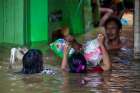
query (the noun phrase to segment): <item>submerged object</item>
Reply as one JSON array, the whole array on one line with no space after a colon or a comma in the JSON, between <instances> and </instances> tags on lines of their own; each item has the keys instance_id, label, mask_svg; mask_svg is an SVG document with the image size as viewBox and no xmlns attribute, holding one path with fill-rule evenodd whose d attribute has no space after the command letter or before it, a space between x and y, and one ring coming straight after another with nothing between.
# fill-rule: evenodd
<instances>
[{"instance_id":1,"label":"submerged object","mask_svg":"<svg viewBox=\"0 0 140 93\"><path fill-rule=\"evenodd\" d=\"M53 70L48 68L46 69L44 69L41 73L41 74L48 75L55 75L57 73Z\"/></svg>"}]
</instances>

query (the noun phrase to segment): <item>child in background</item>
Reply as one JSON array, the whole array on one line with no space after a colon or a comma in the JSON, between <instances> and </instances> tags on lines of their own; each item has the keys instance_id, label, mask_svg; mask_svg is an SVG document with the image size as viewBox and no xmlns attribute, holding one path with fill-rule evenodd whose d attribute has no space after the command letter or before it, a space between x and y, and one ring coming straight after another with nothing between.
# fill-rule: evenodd
<instances>
[{"instance_id":1,"label":"child in background","mask_svg":"<svg viewBox=\"0 0 140 93\"><path fill-rule=\"evenodd\" d=\"M61 38L61 39L65 39L66 41L71 42L75 39L74 38L71 34L70 36L69 29L68 27L62 27L64 28L60 28L53 32L52 37L53 41L54 41Z\"/></svg>"},{"instance_id":2,"label":"child in background","mask_svg":"<svg viewBox=\"0 0 140 93\"><path fill-rule=\"evenodd\" d=\"M76 39L71 35L70 34L69 28L68 27L64 27L55 31L54 32L52 36L53 42L58 39L63 39L67 41L71 47L75 49L76 50L81 50L82 49L82 45L76 41Z\"/></svg>"}]
</instances>

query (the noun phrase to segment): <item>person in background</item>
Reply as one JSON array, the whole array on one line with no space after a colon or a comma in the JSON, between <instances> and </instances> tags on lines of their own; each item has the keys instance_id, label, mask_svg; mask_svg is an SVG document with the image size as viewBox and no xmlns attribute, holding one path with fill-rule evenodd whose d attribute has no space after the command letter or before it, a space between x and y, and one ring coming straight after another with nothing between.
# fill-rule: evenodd
<instances>
[{"instance_id":1,"label":"person in background","mask_svg":"<svg viewBox=\"0 0 140 93\"><path fill-rule=\"evenodd\" d=\"M62 27L62 28L55 31L54 32L52 35L53 41L54 41L61 38L62 39L66 40L71 46L72 47L76 50L81 50L82 49L82 45L78 42L77 41L70 33L69 28L65 26L66 27Z\"/></svg>"},{"instance_id":2,"label":"person in background","mask_svg":"<svg viewBox=\"0 0 140 93\"><path fill-rule=\"evenodd\" d=\"M130 60L133 60L133 41L130 40L132 39L129 39L121 34L122 30L122 25L120 19L117 17L110 17L106 22L104 26L105 30L106 37L106 41L105 44L109 52L112 63L113 62L127 64L128 64L133 61Z\"/></svg>"},{"instance_id":3,"label":"person in background","mask_svg":"<svg viewBox=\"0 0 140 93\"><path fill-rule=\"evenodd\" d=\"M106 40L106 46L108 50L117 50L123 48L129 47L127 38L120 36L121 35L122 25L120 19L117 17L110 17L110 18L106 20L104 27L105 29L106 38L107 42Z\"/></svg>"},{"instance_id":4,"label":"person in background","mask_svg":"<svg viewBox=\"0 0 140 93\"><path fill-rule=\"evenodd\" d=\"M75 39L71 34L70 36L69 28L67 27L63 27L61 28L60 28L53 32L52 37L53 41L54 41L61 38L61 39L65 39L66 41L71 42L75 40Z\"/></svg>"},{"instance_id":5,"label":"person in background","mask_svg":"<svg viewBox=\"0 0 140 93\"><path fill-rule=\"evenodd\" d=\"M114 12L113 15L116 16L117 16L121 19L122 16L125 11L124 2L124 0L112 0L112 3L111 8L112 8Z\"/></svg>"},{"instance_id":6,"label":"person in background","mask_svg":"<svg viewBox=\"0 0 140 93\"><path fill-rule=\"evenodd\" d=\"M113 14L113 10L110 8L99 6L99 11L101 16L100 23L99 21L99 26L103 26L106 20ZM95 7L98 7L98 5L97 0L92 0L92 4L91 2L92 6L92 12L94 13L98 11L95 11Z\"/></svg>"}]
</instances>

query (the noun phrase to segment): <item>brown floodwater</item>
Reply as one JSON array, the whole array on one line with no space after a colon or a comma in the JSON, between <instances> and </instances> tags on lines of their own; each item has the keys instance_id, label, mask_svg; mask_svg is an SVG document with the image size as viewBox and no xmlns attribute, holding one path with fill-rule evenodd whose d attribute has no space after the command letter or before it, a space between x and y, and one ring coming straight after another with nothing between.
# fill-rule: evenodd
<instances>
[{"instance_id":1,"label":"brown floodwater","mask_svg":"<svg viewBox=\"0 0 140 93\"><path fill-rule=\"evenodd\" d=\"M60 66L60 59L56 58L55 56L53 57L47 57L47 54L44 58L45 66L49 67L55 71L54 75L43 74L28 75L24 75L16 73L14 72L20 71L21 67L20 63L17 65L15 70L12 70L8 68L9 64L9 49L2 49L1 47L0 52L0 93L140 93L140 64L139 60L133 60L132 57L132 50L130 49L122 49L126 51L114 52L110 53L112 60L112 70L104 73L98 73L78 74L66 73L62 73L59 68ZM87 77L88 81L84 81Z\"/></svg>"}]
</instances>

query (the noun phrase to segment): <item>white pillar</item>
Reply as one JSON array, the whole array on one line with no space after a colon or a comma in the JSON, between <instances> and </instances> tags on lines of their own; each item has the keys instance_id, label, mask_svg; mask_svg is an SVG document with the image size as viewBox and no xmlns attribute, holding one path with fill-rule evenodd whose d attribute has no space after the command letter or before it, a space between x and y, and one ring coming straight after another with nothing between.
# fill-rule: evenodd
<instances>
[{"instance_id":1,"label":"white pillar","mask_svg":"<svg viewBox=\"0 0 140 93\"><path fill-rule=\"evenodd\" d=\"M134 20L134 58L136 59L140 59L140 0L135 0L135 7Z\"/></svg>"}]
</instances>

